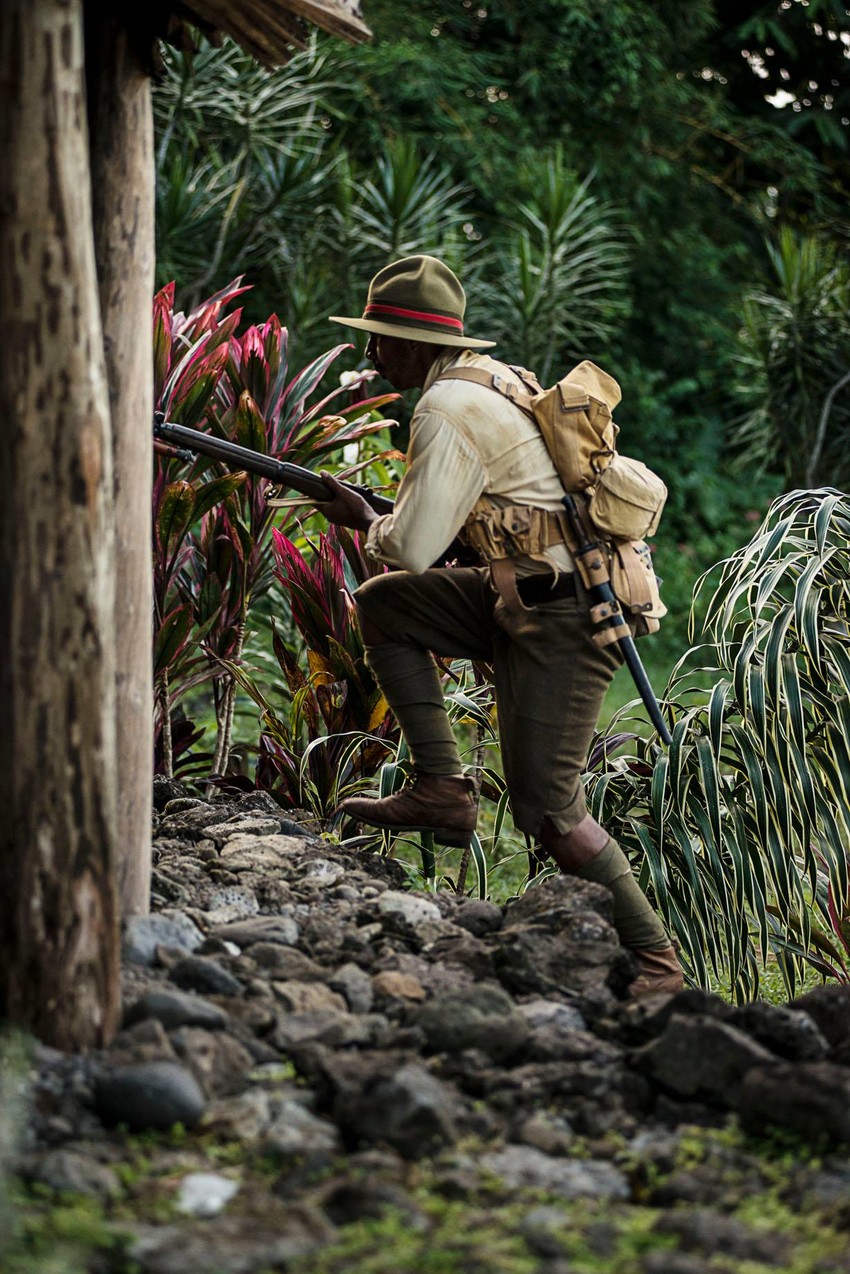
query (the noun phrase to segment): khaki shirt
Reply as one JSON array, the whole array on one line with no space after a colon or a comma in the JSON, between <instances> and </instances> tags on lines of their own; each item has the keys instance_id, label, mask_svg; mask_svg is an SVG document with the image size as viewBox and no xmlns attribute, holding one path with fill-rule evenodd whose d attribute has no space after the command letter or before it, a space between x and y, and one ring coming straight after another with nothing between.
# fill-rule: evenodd
<instances>
[{"instance_id":1,"label":"khaki shirt","mask_svg":"<svg viewBox=\"0 0 850 1274\"><path fill-rule=\"evenodd\" d=\"M460 380L437 379L450 366L481 368L520 383L506 366L479 352L450 350L433 364L412 418L406 471L400 485L393 513L381 517L370 526L364 552L373 559L419 574L436 562L461 529L479 497L498 506L520 504L559 512L564 489L538 428L528 416L505 397L486 386ZM546 553L546 563L522 557L515 559L518 575L546 569L548 564L557 571L571 571L574 565L566 545L555 545Z\"/></svg>"}]
</instances>

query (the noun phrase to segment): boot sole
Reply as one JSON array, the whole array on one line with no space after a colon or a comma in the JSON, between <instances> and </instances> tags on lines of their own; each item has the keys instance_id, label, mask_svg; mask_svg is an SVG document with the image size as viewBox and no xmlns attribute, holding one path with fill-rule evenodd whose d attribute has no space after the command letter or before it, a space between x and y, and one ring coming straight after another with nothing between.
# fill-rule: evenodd
<instances>
[{"instance_id":1,"label":"boot sole","mask_svg":"<svg viewBox=\"0 0 850 1274\"><path fill-rule=\"evenodd\" d=\"M466 833L419 825L407 825L401 826L360 819L355 821L365 822L379 830L400 834L411 832L430 834L444 846L465 849L470 847L472 836L472 831Z\"/></svg>"}]
</instances>

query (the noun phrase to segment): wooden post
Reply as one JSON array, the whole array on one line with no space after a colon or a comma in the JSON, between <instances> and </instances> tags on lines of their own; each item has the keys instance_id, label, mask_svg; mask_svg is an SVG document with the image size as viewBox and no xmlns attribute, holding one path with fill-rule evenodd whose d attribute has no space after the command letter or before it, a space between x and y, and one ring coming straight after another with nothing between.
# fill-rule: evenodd
<instances>
[{"instance_id":1,"label":"wooden post","mask_svg":"<svg viewBox=\"0 0 850 1274\"><path fill-rule=\"evenodd\" d=\"M119 886L123 916L148 913L150 897L153 728L151 516L153 381L151 310L154 282L154 201L155 179L150 78L142 59L154 40L140 32L138 53L127 23L133 11L108 0L85 0L86 52L94 235L113 434L116 595L115 621Z\"/></svg>"},{"instance_id":2,"label":"wooden post","mask_svg":"<svg viewBox=\"0 0 850 1274\"><path fill-rule=\"evenodd\" d=\"M82 0L4 0L0 10L0 295L4 338L0 362L0 743L0 1012L58 1048L79 1049L106 1043L116 1027L118 1011L118 931L115 883L115 673L111 434L93 246L88 133L84 101Z\"/></svg>"}]
</instances>

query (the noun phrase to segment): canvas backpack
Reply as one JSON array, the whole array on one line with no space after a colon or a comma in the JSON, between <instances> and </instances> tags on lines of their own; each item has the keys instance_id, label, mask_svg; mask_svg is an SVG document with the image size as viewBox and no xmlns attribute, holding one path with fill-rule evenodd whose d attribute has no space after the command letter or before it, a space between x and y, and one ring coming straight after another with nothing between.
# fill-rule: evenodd
<instances>
[{"instance_id":1,"label":"canvas backpack","mask_svg":"<svg viewBox=\"0 0 850 1274\"><path fill-rule=\"evenodd\" d=\"M643 463L620 454L615 447L619 431L611 415L622 396L617 381L593 363L584 360L549 389L544 389L533 375L524 368L512 367L524 387L481 368L449 368L439 379L465 379L495 389L535 420L566 492L586 494L588 513L593 523L604 535L616 539L640 541L656 533L667 494L666 484Z\"/></svg>"},{"instance_id":2,"label":"canvas backpack","mask_svg":"<svg viewBox=\"0 0 850 1274\"><path fill-rule=\"evenodd\" d=\"M623 396L617 381L593 363L584 360L552 387L544 390L533 374L520 367L511 366L522 387L496 373L473 367L448 368L439 379L462 379L489 387L514 403L536 422L566 492L584 494L589 519L608 544L611 579L615 594L641 633L656 631L666 609L660 598L646 538L656 532L667 495L665 483L643 463L620 454L616 447L619 430L611 414ZM477 519L477 542L491 561L505 551L498 548L504 529L491 523L521 514L533 514L536 510L508 508ZM553 532L548 524L555 518L563 530L563 518L540 512L546 523L532 545L527 534L519 539L529 542L523 551L543 547Z\"/></svg>"}]
</instances>

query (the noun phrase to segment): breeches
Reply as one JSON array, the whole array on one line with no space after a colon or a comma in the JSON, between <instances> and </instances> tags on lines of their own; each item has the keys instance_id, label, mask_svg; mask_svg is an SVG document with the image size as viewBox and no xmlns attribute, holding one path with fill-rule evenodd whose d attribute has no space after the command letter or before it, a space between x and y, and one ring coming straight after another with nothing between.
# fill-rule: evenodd
<instances>
[{"instance_id":1,"label":"breeches","mask_svg":"<svg viewBox=\"0 0 850 1274\"><path fill-rule=\"evenodd\" d=\"M489 663L494 667L496 700L502 761L517 828L536 838L546 815L561 834L571 831L587 814L581 777L605 692L622 658L611 646L601 649L592 642L592 624L584 601L573 598L544 603L516 614L508 612L492 585L488 568L430 569L421 574L395 571L371 578L355 592L358 610L393 642L434 653L443 658L468 658Z\"/></svg>"}]
</instances>

